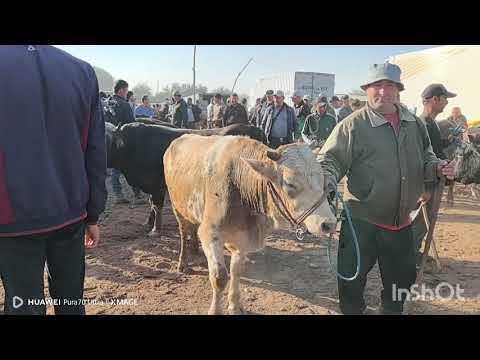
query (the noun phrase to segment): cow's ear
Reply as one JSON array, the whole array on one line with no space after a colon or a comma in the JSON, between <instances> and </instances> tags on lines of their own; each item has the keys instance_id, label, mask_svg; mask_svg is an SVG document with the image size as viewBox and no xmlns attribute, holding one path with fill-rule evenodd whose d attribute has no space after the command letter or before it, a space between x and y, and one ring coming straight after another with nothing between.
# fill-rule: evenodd
<instances>
[{"instance_id":1,"label":"cow's ear","mask_svg":"<svg viewBox=\"0 0 480 360\"><path fill-rule=\"evenodd\" d=\"M472 134L467 134L469 141L473 143L475 138Z\"/></svg>"},{"instance_id":2,"label":"cow's ear","mask_svg":"<svg viewBox=\"0 0 480 360\"><path fill-rule=\"evenodd\" d=\"M273 182L277 182L277 175L275 170L271 163L265 161L261 161L253 159L249 159L241 158L247 165L257 173Z\"/></svg>"},{"instance_id":3,"label":"cow's ear","mask_svg":"<svg viewBox=\"0 0 480 360\"><path fill-rule=\"evenodd\" d=\"M267 150L267 156L270 160L275 161L275 162L280 160L281 156L281 154L276 151L273 151Z\"/></svg>"}]
</instances>

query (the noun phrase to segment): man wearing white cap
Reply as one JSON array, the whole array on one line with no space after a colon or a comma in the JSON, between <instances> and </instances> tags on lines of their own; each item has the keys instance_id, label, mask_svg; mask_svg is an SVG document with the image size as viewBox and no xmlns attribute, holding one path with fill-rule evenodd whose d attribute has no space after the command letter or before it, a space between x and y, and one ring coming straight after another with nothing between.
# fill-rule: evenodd
<instances>
[{"instance_id":1,"label":"man wearing white cap","mask_svg":"<svg viewBox=\"0 0 480 360\"><path fill-rule=\"evenodd\" d=\"M296 118L294 110L284 102L284 92L278 89L274 96L274 102L273 106L268 107L263 117L261 127L264 131L268 140L269 146L275 149L282 145L292 143L294 139L294 135L296 124Z\"/></svg>"},{"instance_id":2,"label":"man wearing white cap","mask_svg":"<svg viewBox=\"0 0 480 360\"><path fill-rule=\"evenodd\" d=\"M360 250L360 275L353 281L338 280L340 307L343 314L362 314L367 309L363 294L369 272L378 260L383 285L380 314L402 314L406 294L417 277L411 214L417 207L426 184L436 184L443 175L450 179L454 174L454 162L448 164L438 159L433 152L425 125L422 121L397 101L399 92L405 88L400 80L401 71L398 66L388 63L374 65L370 70L369 77L361 87L367 94L367 105L342 121L335 128L322 148L318 158L325 172L328 189L333 190L345 175L348 179L343 197L351 215ZM344 276L352 277L355 273L357 264L352 230L345 219L342 223L338 252L338 271Z\"/></svg>"},{"instance_id":3,"label":"man wearing white cap","mask_svg":"<svg viewBox=\"0 0 480 360\"><path fill-rule=\"evenodd\" d=\"M310 107L307 106L298 91L294 91L291 98L294 105L293 107L296 116L297 124L295 131L295 140L303 141L301 134L306 119L309 114L310 116Z\"/></svg>"}]
</instances>

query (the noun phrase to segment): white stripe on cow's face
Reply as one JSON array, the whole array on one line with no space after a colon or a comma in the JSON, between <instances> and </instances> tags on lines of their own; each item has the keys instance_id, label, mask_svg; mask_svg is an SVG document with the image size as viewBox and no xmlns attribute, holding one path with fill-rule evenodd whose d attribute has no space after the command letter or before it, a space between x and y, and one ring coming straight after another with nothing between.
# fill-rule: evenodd
<instances>
[{"instance_id":1,"label":"white stripe on cow's face","mask_svg":"<svg viewBox=\"0 0 480 360\"><path fill-rule=\"evenodd\" d=\"M316 160L315 156L308 145L304 144L292 144L280 150L282 157L277 163L278 167L277 170L279 181L279 185L283 191L286 202L290 208L293 216L297 218L312 207L322 196L324 191L324 177L321 166ZM316 234L323 234L322 226L323 222L329 225L336 222L334 215L326 202L315 210L313 214L306 219L305 224L310 232Z\"/></svg>"}]
</instances>

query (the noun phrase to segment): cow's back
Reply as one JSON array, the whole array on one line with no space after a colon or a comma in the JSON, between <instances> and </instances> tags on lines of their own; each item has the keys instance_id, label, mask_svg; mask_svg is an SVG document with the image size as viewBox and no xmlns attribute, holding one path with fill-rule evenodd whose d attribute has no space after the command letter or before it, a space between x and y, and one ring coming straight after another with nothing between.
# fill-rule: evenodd
<instances>
[{"instance_id":1,"label":"cow's back","mask_svg":"<svg viewBox=\"0 0 480 360\"><path fill-rule=\"evenodd\" d=\"M165 179L173 206L180 214L191 222L197 224L202 221L206 196L212 196L222 200L224 206L228 207L232 205L229 201L235 200L235 187L233 179L241 154L247 152L249 147L265 146L257 141L239 136L203 136L188 134L173 141L164 156L164 165Z\"/></svg>"}]
</instances>

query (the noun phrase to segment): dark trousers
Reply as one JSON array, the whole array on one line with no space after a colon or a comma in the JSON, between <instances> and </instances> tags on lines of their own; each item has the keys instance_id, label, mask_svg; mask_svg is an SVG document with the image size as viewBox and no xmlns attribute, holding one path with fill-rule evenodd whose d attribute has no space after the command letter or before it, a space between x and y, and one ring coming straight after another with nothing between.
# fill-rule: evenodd
<instances>
[{"instance_id":1,"label":"dark trousers","mask_svg":"<svg viewBox=\"0 0 480 360\"><path fill-rule=\"evenodd\" d=\"M289 144L290 143L287 138L280 138L270 137L269 145L272 149L276 149L280 146L282 145Z\"/></svg>"},{"instance_id":2,"label":"dark trousers","mask_svg":"<svg viewBox=\"0 0 480 360\"><path fill-rule=\"evenodd\" d=\"M359 244L361 259L359 276L353 281L344 281L338 277L338 290L341 310L343 314L362 314L366 308L363 296L368 274L378 260L383 287L381 294L382 309L384 314L402 314L406 294L402 291L398 292L399 288L409 290L416 280L416 268L413 235L411 225L397 232L384 230L365 221L354 219L353 224ZM344 276L349 277L354 275L356 268L356 262L355 247L350 227L345 219L342 223L338 252L338 272ZM393 291L397 290L394 296Z\"/></svg>"},{"instance_id":3,"label":"dark trousers","mask_svg":"<svg viewBox=\"0 0 480 360\"><path fill-rule=\"evenodd\" d=\"M83 221L47 234L8 238L0 238L0 273L5 292L5 305L4 312L8 315L46 315L46 305L37 303L44 300L44 275L45 263L47 263L49 273L48 280L51 299L59 302L54 308L56 315L85 315L85 307L80 303L74 304L83 298L85 267L85 255L84 242L85 226Z\"/></svg>"}]
</instances>

